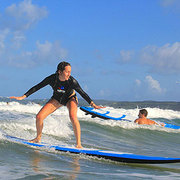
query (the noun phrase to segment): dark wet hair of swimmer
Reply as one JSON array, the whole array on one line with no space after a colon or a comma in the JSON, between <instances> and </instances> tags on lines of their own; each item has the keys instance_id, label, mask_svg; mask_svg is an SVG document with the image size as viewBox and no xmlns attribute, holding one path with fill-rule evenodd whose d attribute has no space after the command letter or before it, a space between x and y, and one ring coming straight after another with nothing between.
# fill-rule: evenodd
<instances>
[{"instance_id":1,"label":"dark wet hair of swimmer","mask_svg":"<svg viewBox=\"0 0 180 180\"><path fill-rule=\"evenodd\" d=\"M145 116L146 118L148 114L148 113L146 109L141 109L139 112Z\"/></svg>"}]
</instances>

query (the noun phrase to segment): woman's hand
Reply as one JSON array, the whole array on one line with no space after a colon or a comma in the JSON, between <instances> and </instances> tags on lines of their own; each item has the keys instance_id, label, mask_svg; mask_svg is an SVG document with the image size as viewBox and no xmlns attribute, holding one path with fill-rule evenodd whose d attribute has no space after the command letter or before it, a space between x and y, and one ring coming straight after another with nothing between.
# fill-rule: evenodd
<instances>
[{"instance_id":1,"label":"woman's hand","mask_svg":"<svg viewBox=\"0 0 180 180\"><path fill-rule=\"evenodd\" d=\"M90 105L94 108L97 109L105 108L106 107L96 105L93 101L92 101Z\"/></svg>"},{"instance_id":2,"label":"woman's hand","mask_svg":"<svg viewBox=\"0 0 180 180\"><path fill-rule=\"evenodd\" d=\"M26 98L26 95L25 95L18 97L12 96L10 97L11 99L22 100Z\"/></svg>"},{"instance_id":3,"label":"woman's hand","mask_svg":"<svg viewBox=\"0 0 180 180\"><path fill-rule=\"evenodd\" d=\"M95 103L93 107L96 109L99 109L104 108L106 107L95 105Z\"/></svg>"}]
</instances>

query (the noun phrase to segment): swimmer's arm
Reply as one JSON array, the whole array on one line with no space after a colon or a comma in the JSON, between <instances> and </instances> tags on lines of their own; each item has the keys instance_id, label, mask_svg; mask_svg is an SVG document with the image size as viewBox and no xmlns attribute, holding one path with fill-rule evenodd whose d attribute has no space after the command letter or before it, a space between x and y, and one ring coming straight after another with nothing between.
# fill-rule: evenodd
<instances>
[{"instance_id":1,"label":"swimmer's arm","mask_svg":"<svg viewBox=\"0 0 180 180\"><path fill-rule=\"evenodd\" d=\"M165 124L160 122L160 123L155 122L156 125L159 125L164 127L165 125Z\"/></svg>"},{"instance_id":2,"label":"swimmer's arm","mask_svg":"<svg viewBox=\"0 0 180 180\"><path fill-rule=\"evenodd\" d=\"M154 121L153 121L155 125L160 125Z\"/></svg>"},{"instance_id":3,"label":"swimmer's arm","mask_svg":"<svg viewBox=\"0 0 180 180\"><path fill-rule=\"evenodd\" d=\"M158 125L160 124L155 121L149 119L149 121L153 124Z\"/></svg>"}]
</instances>

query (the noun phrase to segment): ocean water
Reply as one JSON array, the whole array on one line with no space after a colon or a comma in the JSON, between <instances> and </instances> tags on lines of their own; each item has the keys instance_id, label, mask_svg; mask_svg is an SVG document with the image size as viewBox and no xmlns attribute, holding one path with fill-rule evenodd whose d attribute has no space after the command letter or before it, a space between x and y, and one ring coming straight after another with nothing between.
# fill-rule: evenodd
<instances>
[{"instance_id":1,"label":"ocean water","mask_svg":"<svg viewBox=\"0 0 180 180\"><path fill-rule=\"evenodd\" d=\"M158 164L154 165L148 164L132 164L115 162L108 160L85 156L86 155L76 155L68 153L57 152L51 149L35 148L17 143L12 142L3 137L3 133L14 136L26 139L30 139L34 138L36 134L35 121L35 116L42 107L45 102L44 100L28 101L11 101L5 98L0 98L0 179L45 179L59 179L96 180L101 179L105 180L114 179L155 179L159 180L172 179L180 179L180 163L168 164ZM153 120L169 123L180 126L180 113L179 104L171 102L170 105L166 102L155 103L151 102L147 103L133 103L134 107L129 103L122 103L120 108L118 102L109 102L103 101L103 105L107 105L106 109L119 116L126 113L126 119L132 122L123 121L105 120L97 118L91 118L78 108L78 117L81 125L82 133L82 146L90 148L95 148L135 154L153 156L172 157L176 157L180 158L180 130L175 130L156 125L152 126L146 125L138 125L133 122L137 117L140 106L141 108L146 107L149 113L148 117ZM66 107L62 107L44 120L44 125L42 141L51 144L65 144L75 146L75 139L71 124ZM168 104L168 108L164 105Z\"/></svg>"}]
</instances>

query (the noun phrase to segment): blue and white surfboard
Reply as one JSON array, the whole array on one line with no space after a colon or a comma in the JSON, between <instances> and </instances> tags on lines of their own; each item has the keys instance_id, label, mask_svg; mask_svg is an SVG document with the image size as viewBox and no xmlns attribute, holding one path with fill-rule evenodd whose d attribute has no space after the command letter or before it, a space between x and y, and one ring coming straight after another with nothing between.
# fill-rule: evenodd
<instances>
[{"instance_id":1,"label":"blue and white surfboard","mask_svg":"<svg viewBox=\"0 0 180 180\"><path fill-rule=\"evenodd\" d=\"M150 156L138 155L128 153L124 153L111 151L106 150L94 149L85 148L81 149L76 148L63 145L49 145L41 143L31 143L26 140L19 138L7 135L4 135L7 139L11 141L16 142L27 145L37 147L52 148L58 151L67 152L78 154L82 154L95 157L102 158L115 161L126 163L134 163L153 164L172 163L180 163L180 158L176 158L160 157L154 157Z\"/></svg>"},{"instance_id":2,"label":"blue and white surfboard","mask_svg":"<svg viewBox=\"0 0 180 180\"><path fill-rule=\"evenodd\" d=\"M86 113L87 116L88 114L92 115L92 118L97 117L104 119L120 120L123 120L128 121L130 120L128 120L123 119L127 116L125 115L123 115L119 117L115 117L111 115L110 116L110 111L106 111L103 109L93 109L95 108L81 106L80 109Z\"/></svg>"}]
</instances>

